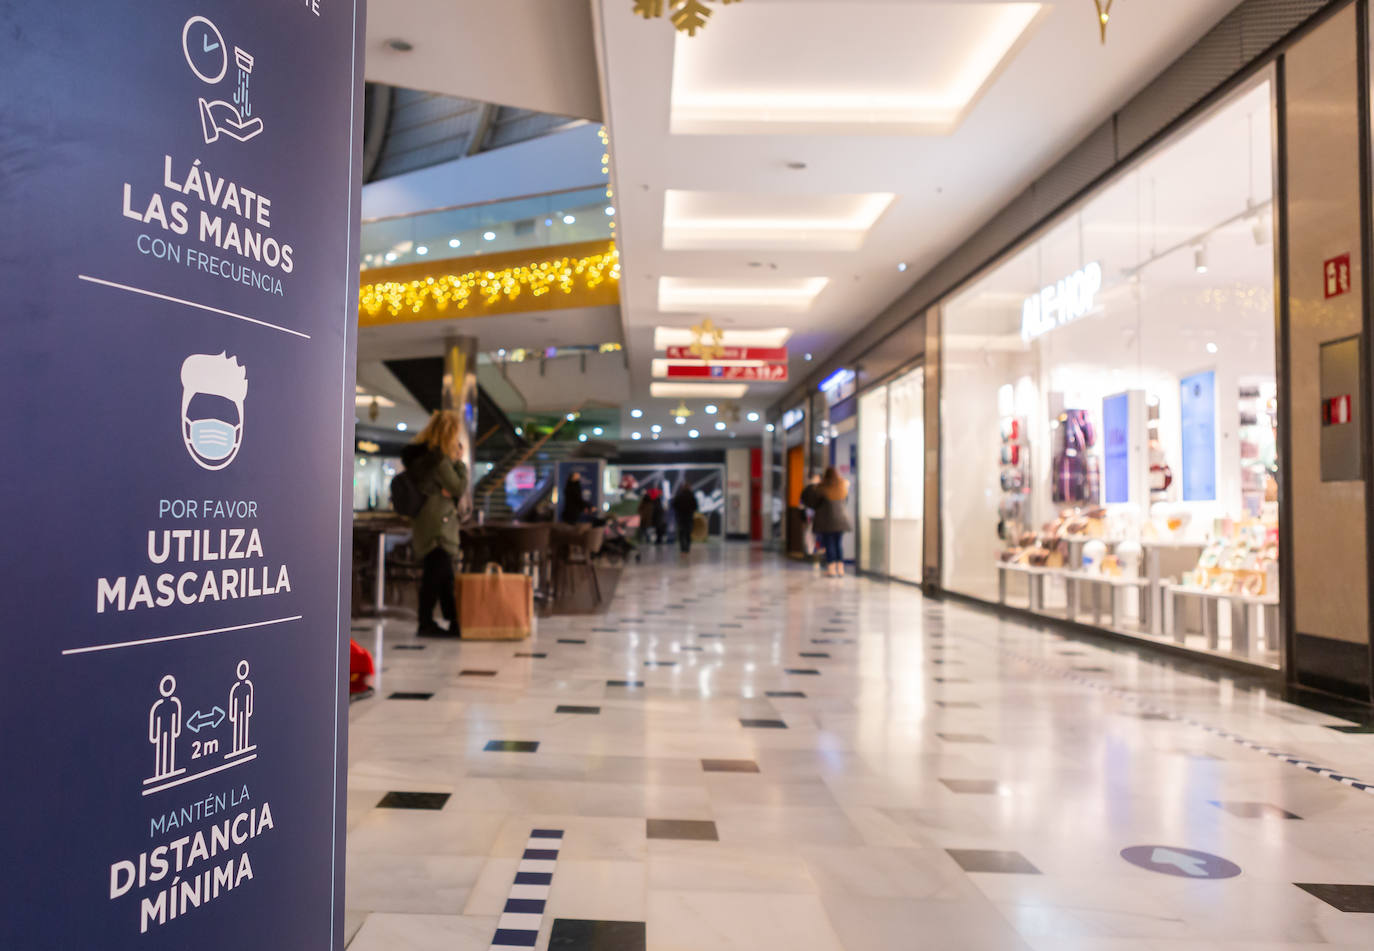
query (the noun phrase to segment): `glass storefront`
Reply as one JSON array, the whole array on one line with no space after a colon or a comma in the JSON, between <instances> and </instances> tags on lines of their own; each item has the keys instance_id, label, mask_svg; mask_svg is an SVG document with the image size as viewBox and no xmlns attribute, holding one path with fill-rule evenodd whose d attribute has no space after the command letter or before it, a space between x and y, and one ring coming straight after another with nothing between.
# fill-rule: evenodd
<instances>
[{"instance_id":1,"label":"glass storefront","mask_svg":"<svg viewBox=\"0 0 1374 951\"><path fill-rule=\"evenodd\" d=\"M1277 403L1275 355L1272 86L1267 72L1090 197L944 303L941 405L942 582L946 590L1274 666L1279 664ZM897 461L898 447L921 443L919 412L913 430L899 433L897 384L891 394L893 558L921 546L895 537L904 517L894 490L923 472L916 448L911 470ZM893 563L892 574L905 577L909 567Z\"/></svg>"},{"instance_id":2,"label":"glass storefront","mask_svg":"<svg viewBox=\"0 0 1374 951\"><path fill-rule=\"evenodd\" d=\"M924 507L924 369L917 368L887 383L864 392L858 400L858 559L861 570L920 584L923 570Z\"/></svg>"}]
</instances>

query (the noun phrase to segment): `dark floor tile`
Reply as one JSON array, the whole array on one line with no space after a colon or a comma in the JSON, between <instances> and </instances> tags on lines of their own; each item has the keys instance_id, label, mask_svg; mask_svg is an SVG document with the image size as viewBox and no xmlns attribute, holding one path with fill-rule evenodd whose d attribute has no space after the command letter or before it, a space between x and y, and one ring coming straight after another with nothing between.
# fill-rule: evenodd
<instances>
[{"instance_id":1,"label":"dark floor tile","mask_svg":"<svg viewBox=\"0 0 1374 951\"><path fill-rule=\"evenodd\" d=\"M645 661L644 666L649 668L660 667L671 667L676 666L677 661Z\"/></svg>"},{"instance_id":2,"label":"dark floor tile","mask_svg":"<svg viewBox=\"0 0 1374 951\"><path fill-rule=\"evenodd\" d=\"M816 669L787 668L784 673L791 675L819 675L820 671Z\"/></svg>"},{"instance_id":3,"label":"dark floor tile","mask_svg":"<svg viewBox=\"0 0 1374 951\"><path fill-rule=\"evenodd\" d=\"M725 635L716 633L703 633L696 636L700 639L724 639Z\"/></svg>"},{"instance_id":4,"label":"dark floor tile","mask_svg":"<svg viewBox=\"0 0 1374 951\"><path fill-rule=\"evenodd\" d=\"M388 699L418 701L429 700L435 695L431 692L414 692L398 691L390 694Z\"/></svg>"},{"instance_id":5,"label":"dark floor tile","mask_svg":"<svg viewBox=\"0 0 1374 951\"><path fill-rule=\"evenodd\" d=\"M740 718L741 725L746 728L769 729L785 729L786 725L784 721L775 719Z\"/></svg>"},{"instance_id":6,"label":"dark floor tile","mask_svg":"<svg viewBox=\"0 0 1374 951\"><path fill-rule=\"evenodd\" d=\"M826 645L836 643L832 638L813 638L811 641L812 644L821 645Z\"/></svg>"},{"instance_id":7,"label":"dark floor tile","mask_svg":"<svg viewBox=\"0 0 1374 951\"><path fill-rule=\"evenodd\" d=\"M801 652L799 656L806 658L827 659L831 657L830 653L820 652Z\"/></svg>"},{"instance_id":8,"label":"dark floor tile","mask_svg":"<svg viewBox=\"0 0 1374 951\"><path fill-rule=\"evenodd\" d=\"M954 793L963 794L995 795L1000 791L1001 787L997 781L993 780L949 779L940 779L939 781Z\"/></svg>"},{"instance_id":9,"label":"dark floor tile","mask_svg":"<svg viewBox=\"0 0 1374 951\"><path fill-rule=\"evenodd\" d=\"M1167 714L1154 712L1141 712L1136 715L1139 720L1146 721L1173 721L1175 718Z\"/></svg>"},{"instance_id":10,"label":"dark floor tile","mask_svg":"<svg viewBox=\"0 0 1374 951\"><path fill-rule=\"evenodd\" d=\"M570 919L559 918L554 920L548 947L549 951L643 951L646 947L646 923L637 922Z\"/></svg>"},{"instance_id":11,"label":"dark floor tile","mask_svg":"<svg viewBox=\"0 0 1374 951\"><path fill-rule=\"evenodd\" d=\"M718 624L719 628L730 629L740 629L744 626L739 623L729 623L723 622Z\"/></svg>"},{"instance_id":12,"label":"dark floor tile","mask_svg":"<svg viewBox=\"0 0 1374 951\"><path fill-rule=\"evenodd\" d=\"M754 760L728 759L701 759L703 771L712 772L755 773L760 772L758 765Z\"/></svg>"},{"instance_id":13,"label":"dark floor tile","mask_svg":"<svg viewBox=\"0 0 1374 951\"><path fill-rule=\"evenodd\" d=\"M1064 650L1057 652L1062 656L1084 656L1087 652L1079 650Z\"/></svg>"},{"instance_id":14,"label":"dark floor tile","mask_svg":"<svg viewBox=\"0 0 1374 951\"><path fill-rule=\"evenodd\" d=\"M1311 884L1303 883L1293 883L1298 887L1342 912L1351 913L1374 913L1374 885Z\"/></svg>"},{"instance_id":15,"label":"dark floor tile","mask_svg":"<svg viewBox=\"0 0 1374 951\"><path fill-rule=\"evenodd\" d=\"M543 659L547 657L547 653L541 652L534 653L516 653L513 657L520 658Z\"/></svg>"},{"instance_id":16,"label":"dark floor tile","mask_svg":"<svg viewBox=\"0 0 1374 951\"><path fill-rule=\"evenodd\" d=\"M1353 725L1335 725L1327 727L1334 731L1349 734L1367 734L1374 733L1374 724L1357 724Z\"/></svg>"},{"instance_id":17,"label":"dark floor tile","mask_svg":"<svg viewBox=\"0 0 1374 951\"><path fill-rule=\"evenodd\" d=\"M946 742L957 743L988 744L992 742L988 737L978 734L954 733L947 733L937 732L937 736Z\"/></svg>"},{"instance_id":18,"label":"dark floor tile","mask_svg":"<svg viewBox=\"0 0 1374 951\"><path fill-rule=\"evenodd\" d=\"M805 698L806 694L801 691L766 691L766 696L770 698Z\"/></svg>"},{"instance_id":19,"label":"dark floor tile","mask_svg":"<svg viewBox=\"0 0 1374 951\"><path fill-rule=\"evenodd\" d=\"M645 682L637 680L608 680L606 683L608 687L640 688L645 686Z\"/></svg>"},{"instance_id":20,"label":"dark floor tile","mask_svg":"<svg viewBox=\"0 0 1374 951\"><path fill-rule=\"evenodd\" d=\"M936 677L932 679L935 683L950 684L968 684L972 682L966 678L952 678Z\"/></svg>"},{"instance_id":21,"label":"dark floor tile","mask_svg":"<svg viewBox=\"0 0 1374 951\"><path fill-rule=\"evenodd\" d=\"M539 746L539 741L490 740L484 747L485 751L520 752L532 753L536 752Z\"/></svg>"},{"instance_id":22,"label":"dark floor tile","mask_svg":"<svg viewBox=\"0 0 1374 951\"><path fill-rule=\"evenodd\" d=\"M719 841L715 823L711 821L693 820L661 819L648 818L646 822L646 833L648 839L661 839L707 841Z\"/></svg>"},{"instance_id":23,"label":"dark floor tile","mask_svg":"<svg viewBox=\"0 0 1374 951\"><path fill-rule=\"evenodd\" d=\"M956 849L946 849L947 853L956 861L965 872L1017 874L1040 874L1039 870L1022 855L1018 852L1010 851Z\"/></svg>"},{"instance_id":24,"label":"dark floor tile","mask_svg":"<svg viewBox=\"0 0 1374 951\"><path fill-rule=\"evenodd\" d=\"M392 649L410 651L418 651L426 649L426 645L422 644L399 644L395 645L392 645Z\"/></svg>"},{"instance_id":25,"label":"dark floor tile","mask_svg":"<svg viewBox=\"0 0 1374 951\"><path fill-rule=\"evenodd\" d=\"M683 646L679 649L686 652L703 652L704 648L697 646Z\"/></svg>"},{"instance_id":26,"label":"dark floor tile","mask_svg":"<svg viewBox=\"0 0 1374 951\"><path fill-rule=\"evenodd\" d=\"M587 643L585 639L561 638L556 640L558 644L569 644L584 645Z\"/></svg>"},{"instance_id":27,"label":"dark floor tile","mask_svg":"<svg viewBox=\"0 0 1374 951\"><path fill-rule=\"evenodd\" d=\"M937 707L949 709L980 709L980 704L968 701L935 701Z\"/></svg>"},{"instance_id":28,"label":"dark floor tile","mask_svg":"<svg viewBox=\"0 0 1374 951\"><path fill-rule=\"evenodd\" d=\"M377 803L377 808L421 810L441 810L450 797L451 793L417 792L390 791Z\"/></svg>"},{"instance_id":29,"label":"dark floor tile","mask_svg":"<svg viewBox=\"0 0 1374 951\"><path fill-rule=\"evenodd\" d=\"M1071 669L1078 672L1097 673L1109 673L1110 669L1098 666L1076 666Z\"/></svg>"},{"instance_id":30,"label":"dark floor tile","mask_svg":"<svg viewBox=\"0 0 1374 951\"><path fill-rule=\"evenodd\" d=\"M844 628L821 628L821 633L844 633Z\"/></svg>"},{"instance_id":31,"label":"dark floor tile","mask_svg":"<svg viewBox=\"0 0 1374 951\"><path fill-rule=\"evenodd\" d=\"M1293 820L1301 819L1302 817L1270 803L1246 801L1209 801L1213 805L1238 818L1275 818Z\"/></svg>"},{"instance_id":32,"label":"dark floor tile","mask_svg":"<svg viewBox=\"0 0 1374 951\"><path fill-rule=\"evenodd\" d=\"M619 633L619 628L607 628L604 627L600 628L591 628L592 633Z\"/></svg>"},{"instance_id":33,"label":"dark floor tile","mask_svg":"<svg viewBox=\"0 0 1374 951\"><path fill-rule=\"evenodd\" d=\"M463 677L494 677L497 672L493 670L463 669L458 676Z\"/></svg>"},{"instance_id":34,"label":"dark floor tile","mask_svg":"<svg viewBox=\"0 0 1374 951\"><path fill-rule=\"evenodd\" d=\"M932 659L931 663L935 665L962 665L963 661L956 660Z\"/></svg>"},{"instance_id":35,"label":"dark floor tile","mask_svg":"<svg viewBox=\"0 0 1374 951\"><path fill-rule=\"evenodd\" d=\"M555 713L595 715L601 713L601 708L597 706L557 705Z\"/></svg>"}]
</instances>

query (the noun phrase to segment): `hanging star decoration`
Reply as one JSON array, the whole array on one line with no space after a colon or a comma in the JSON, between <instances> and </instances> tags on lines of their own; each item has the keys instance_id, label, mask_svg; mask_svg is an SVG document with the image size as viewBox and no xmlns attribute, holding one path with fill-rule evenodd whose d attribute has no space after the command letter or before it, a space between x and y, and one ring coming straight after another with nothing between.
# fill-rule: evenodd
<instances>
[{"instance_id":1,"label":"hanging star decoration","mask_svg":"<svg viewBox=\"0 0 1374 951\"><path fill-rule=\"evenodd\" d=\"M693 415L692 411L686 404L684 399L673 413L675 417L684 419Z\"/></svg>"},{"instance_id":2,"label":"hanging star decoration","mask_svg":"<svg viewBox=\"0 0 1374 951\"><path fill-rule=\"evenodd\" d=\"M1101 35L1101 42L1105 44L1108 25L1109 25L1110 13L1114 0L1094 0L1098 18Z\"/></svg>"},{"instance_id":3,"label":"hanging star decoration","mask_svg":"<svg viewBox=\"0 0 1374 951\"><path fill-rule=\"evenodd\" d=\"M723 353L724 332L714 324L708 317L702 323L692 327L693 341L689 348L689 352L700 359L708 362L719 358Z\"/></svg>"},{"instance_id":4,"label":"hanging star decoration","mask_svg":"<svg viewBox=\"0 0 1374 951\"><path fill-rule=\"evenodd\" d=\"M666 14L678 31L684 32L690 37L695 36L697 30L705 26L713 11L708 2L715 2L726 5L740 0L634 0L632 12L646 19L662 18Z\"/></svg>"}]
</instances>

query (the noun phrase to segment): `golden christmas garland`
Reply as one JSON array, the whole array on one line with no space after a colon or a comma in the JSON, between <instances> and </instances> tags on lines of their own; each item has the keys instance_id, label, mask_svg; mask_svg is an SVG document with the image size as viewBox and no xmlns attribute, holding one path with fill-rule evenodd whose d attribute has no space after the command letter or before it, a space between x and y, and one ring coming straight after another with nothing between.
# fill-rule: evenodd
<instances>
[{"instance_id":1,"label":"golden christmas garland","mask_svg":"<svg viewBox=\"0 0 1374 951\"><path fill-rule=\"evenodd\" d=\"M689 37L694 36L697 30L704 26L713 12L707 0L633 0L633 12L646 19L661 18L667 15L677 30L687 33ZM715 0L724 6L739 0Z\"/></svg>"},{"instance_id":2,"label":"golden christmas garland","mask_svg":"<svg viewBox=\"0 0 1374 951\"><path fill-rule=\"evenodd\" d=\"M361 285L359 298L360 308L370 316L376 316L384 310L394 317L406 312L417 313L431 304L442 311L452 307L461 311L474 303L486 307L503 301L514 301L526 292L537 298L558 291L569 295L580 285L589 292L607 281L618 281L620 274L618 250L613 247L608 251L579 258L563 258L521 266L489 270L475 270L463 274L434 276L404 282L385 281Z\"/></svg>"}]
</instances>

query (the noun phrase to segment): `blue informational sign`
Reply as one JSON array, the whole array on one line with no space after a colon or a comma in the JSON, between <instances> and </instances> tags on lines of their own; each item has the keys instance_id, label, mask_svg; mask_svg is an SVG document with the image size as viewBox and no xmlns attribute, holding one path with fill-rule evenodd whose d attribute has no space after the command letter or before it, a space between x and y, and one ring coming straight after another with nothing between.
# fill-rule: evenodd
<instances>
[{"instance_id":1,"label":"blue informational sign","mask_svg":"<svg viewBox=\"0 0 1374 951\"><path fill-rule=\"evenodd\" d=\"M602 474L604 461L596 459L560 460L557 465L557 482L559 489L559 514L562 518L567 503L566 490L570 475L574 472L579 474L583 499L585 503L584 512L589 516L600 515L603 501L602 488Z\"/></svg>"},{"instance_id":2,"label":"blue informational sign","mask_svg":"<svg viewBox=\"0 0 1374 951\"><path fill-rule=\"evenodd\" d=\"M3 560L3 748L0 948L28 951L217 948L342 949L348 617L340 592L348 591L353 424L363 29L362 4L349 0L72 1L6 4L0 23L0 287L4 288L4 342L0 349L0 394L9 464L1 511L11 540Z\"/></svg>"},{"instance_id":3,"label":"blue informational sign","mask_svg":"<svg viewBox=\"0 0 1374 951\"><path fill-rule=\"evenodd\" d=\"M1216 499L1217 464L1215 374L1211 370L1184 378L1181 382L1182 493L1183 501L1212 501Z\"/></svg>"},{"instance_id":4,"label":"blue informational sign","mask_svg":"<svg viewBox=\"0 0 1374 951\"><path fill-rule=\"evenodd\" d=\"M1120 504L1129 502L1130 488L1129 444L1130 440L1130 401L1127 393L1107 397L1103 402L1104 455L1104 501L1109 504Z\"/></svg>"}]
</instances>

